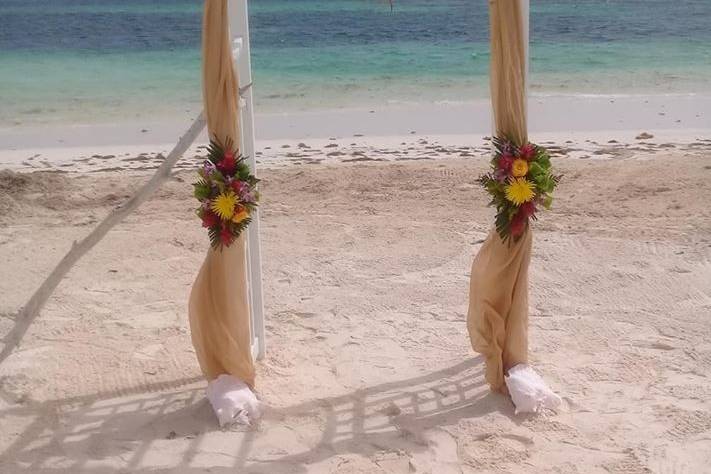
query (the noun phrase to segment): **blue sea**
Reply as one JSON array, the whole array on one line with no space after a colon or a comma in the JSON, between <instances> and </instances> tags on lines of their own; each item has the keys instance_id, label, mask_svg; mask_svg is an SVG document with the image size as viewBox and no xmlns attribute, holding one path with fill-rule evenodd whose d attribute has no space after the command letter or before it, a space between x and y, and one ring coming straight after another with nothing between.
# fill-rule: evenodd
<instances>
[{"instance_id":1,"label":"blue sea","mask_svg":"<svg viewBox=\"0 0 711 474\"><path fill-rule=\"evenodd\" d=\"M269 112L427 102L461 102L488 96L488 13L486 0L395 0L393 6L383 0L251 0L250 14L256 108ZM0 126L67 121L80 123L190 116L200 111L200 53L201 1L181 0L0 0ZM711 0L531 0L531 94L683 94L711 92Z\"/></svg>"}]
</instances>

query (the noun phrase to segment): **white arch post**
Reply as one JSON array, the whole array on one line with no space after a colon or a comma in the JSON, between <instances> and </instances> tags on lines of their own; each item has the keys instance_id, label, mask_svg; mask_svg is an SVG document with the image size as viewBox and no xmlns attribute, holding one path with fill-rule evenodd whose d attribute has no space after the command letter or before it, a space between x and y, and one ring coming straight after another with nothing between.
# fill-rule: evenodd
<instances>
[{"instance_id":1,"label":"white arch post","mask_svg":"<svg viewBox=\"0 0 711 474\"><path fill-rule=\"evenodd\" d=\"M240 151L247 159L252 172L256 175L255 143L252 82L248 13L247 0L228 0L228 9L230 33L233 47L233 55L240 86L240 96L239 105L241 134ZM265 357L266 348L261 269L261 253L259 235L260 220L258 209L252 219L247 231L247 253L248 287L250 298L251 342L252 355L256 360Z\"/></svg>"}]
</instances>

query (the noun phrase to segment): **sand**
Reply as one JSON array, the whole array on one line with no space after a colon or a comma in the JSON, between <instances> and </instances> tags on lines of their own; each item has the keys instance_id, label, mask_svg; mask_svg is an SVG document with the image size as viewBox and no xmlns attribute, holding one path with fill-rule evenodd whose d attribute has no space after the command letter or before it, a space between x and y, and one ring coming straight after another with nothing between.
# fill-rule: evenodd
<instances>
[{"instance_id":1,"label":"sand","mask_svg":"<svg viewBox=\"0 0 711 474\"><path fill-rule=\"evenodd\" d=\"M533 138L552 147L557 168L565 175L553 210L536 222L531 281L531 362L565 401L559 412L515 416L509 399L490 393L483 380L481 360L469 347L465 324L469 266L494 217L475 181L487 164L486 141L463 136L330 137L261 141L259 148L264 200L262 214L265 303L268 337L267 357L258 364L258 392L268 409L257 428L221 432L209 407L190 340L186 306L189 289L205 252L207 239L191 209L190 182L203 150L195 147L156 195L116 227L71 269L11 355L0 362L0 473L235 473L481 473L702 473L711 465L711 214L711 135L652 132L652 139L635 139L635 132L613 134L557 135L541 133ZM8 150L0 158L12 170L0 174L0 335L12 332L17 314L65 253L146 181L166 150L146 146L111 155L98 148L66 153L66 159L16 161Z\"/></svg>"}]
</instances>

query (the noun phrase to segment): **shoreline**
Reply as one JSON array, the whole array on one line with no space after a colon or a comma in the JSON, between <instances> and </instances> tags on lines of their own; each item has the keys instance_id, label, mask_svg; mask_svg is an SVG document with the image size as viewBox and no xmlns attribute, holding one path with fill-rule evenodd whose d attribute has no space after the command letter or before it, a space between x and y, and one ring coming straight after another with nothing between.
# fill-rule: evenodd
<instances>
[{"instance_id":1,"label":"shoreline","mask_svg":"<svg viewBox=\"0 0 711 474\"><path fill-rule=\"evenodd\" d=\"M280 113L255 113L255 124L257 147L262 143L276 140L337 138L366 136L377 137L419 135L488 135L491 131L490 105L488 98L474 101L457 103L429 103L363 108L328 109L307 111L287 111ZM711 94L686 94L682 95L599 95L564 95L532 96L529 100L529 128L533 137L555 132L565 136L580 132L625 131L636 132L665 130L682 132L692 130L707 131L711 129ZM137 146L158 150L175 143L198 113L165 120L84 124L34 124L0 127L0 166L6 164L8 157L35 150L50 149L97 147L117 152ZM206 142L207 138L204 132L197 142Z\"/></svg>"},{"instance_id":2,"label":"shoreline","mask_svg":"<svg viewBox=\"0 0 711 474\"><path fill-rule=\"evenodd\" d=\"M373 162L403 162L407 161L459 159L488 160L490 153L490 136L483 134L439 135L410 134L386 136L337 136L326 138L278 139L257 141L256 152L257 171L274 169L295 165L332 165ZM707 130L660 130L648 129L642 132L627 130L607 130L564 133L558 132L531 134L531 141L547 148L554 159L595 160L633 159L638 154L654 153L663 151L688 152L711 152L711 136ZM97 173L150 171L158 168L174 145L166 143L157 145L89 146L0 151L0 169L21 172ZM196 170L206 157L206 136L205 141L197 140L186 152L174 168L175 172Z\"/></svg>"}]
</instances>

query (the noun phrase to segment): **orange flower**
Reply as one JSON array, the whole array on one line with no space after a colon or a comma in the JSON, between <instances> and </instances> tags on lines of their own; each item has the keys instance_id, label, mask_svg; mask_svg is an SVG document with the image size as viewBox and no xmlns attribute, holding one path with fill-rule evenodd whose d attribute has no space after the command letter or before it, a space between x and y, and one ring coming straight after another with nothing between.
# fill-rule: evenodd
<instances>
[{"instance_id":1,"label":"orange flower","mask_svg":"<svg viewBox=\"0 0 711 474\"><path fill-rule=\"evenodd\" d=\"M513 176L518 178L526 176L528 172L528 164L526 160L520 158L513 161L512 167L512 172Z\"/></svg>"},{"instance_id":2,"label":"orange flower","mask_svg":"<svg viewBox=\"0 0 711 474\"><path fill-rule=\"evenodd\" d=\"M249 213L246 207L241 205L237 205L233 216L232 219L233 222L238 224L242 222L249 217Z\"/></svg>"}]
</instances>

